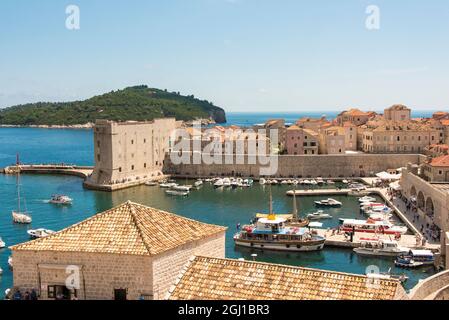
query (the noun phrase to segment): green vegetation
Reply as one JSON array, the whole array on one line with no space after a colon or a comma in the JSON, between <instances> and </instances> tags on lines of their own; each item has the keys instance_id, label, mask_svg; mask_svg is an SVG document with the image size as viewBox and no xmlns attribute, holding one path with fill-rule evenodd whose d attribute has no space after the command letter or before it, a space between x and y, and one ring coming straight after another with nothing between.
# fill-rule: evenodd
<instances>
[{"instance_id":1,"label":"green vegetation","mask_svg":"<svg viewBox=\"0 0 449 320\"><path fill-rule=\"evenodd\" d=\"M191 120L199 118L206 119L211 119L219 123L225 123L226 119L224 110L207 101L196 99L193 95L185 96L173 92L141 86L135 86L111 92L82 101L59 103L52 103L44 102L21 105L0 109L0 125L66 125L85 124L100 119L105 119L119 121L133 120L140 121L166 117L174 117L179 120Z\"/></svg>"}]
</instances>

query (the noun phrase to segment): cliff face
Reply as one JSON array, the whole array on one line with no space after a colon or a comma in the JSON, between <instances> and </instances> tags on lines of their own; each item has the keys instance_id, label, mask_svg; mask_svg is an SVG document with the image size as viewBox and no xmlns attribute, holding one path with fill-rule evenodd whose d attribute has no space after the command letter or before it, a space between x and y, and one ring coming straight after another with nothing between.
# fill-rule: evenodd
<instances>
[{"instance_id":1,"label":"cliff face","mask_svg":"<svg viewBox=\"0 0 449 320\"><path fill-rule=\"evenodd\" d=\"M121 121L133 120L138 121L151 120L157 118L174 117L178 120L211 119L218 123L226 123L225 111L206 100L200 100L191 95L185 96L177 92L173 92L152 88L142 85L114 91L82 101L55 103L43 102L16 106L0 110L0 125L42 126L47 125L80 125L94 122L98 119Z\"/></svg>"}]
</instances>

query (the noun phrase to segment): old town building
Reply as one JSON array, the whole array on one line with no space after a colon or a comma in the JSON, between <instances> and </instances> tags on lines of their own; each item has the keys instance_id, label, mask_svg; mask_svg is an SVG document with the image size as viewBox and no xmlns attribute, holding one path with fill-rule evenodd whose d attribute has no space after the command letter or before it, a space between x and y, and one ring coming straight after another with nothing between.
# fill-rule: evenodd
<instances>
[{"instance_id":1,"label":"old town building","mask_svg":"<svg viewBox=\"0 0 449 320\"><path fill-rule=\"evenodd\" d=\"M386 121L391 121L395 122L402 121L407 121L411 120L411 109L403 105L398 104L391 106L391 107L384 110L384 117Z\"/></svg>"},{"instance_id":2,"label":"old town building","mask_svg":"<svg viewBox=\"0 0 449 320\"><path fill-rule=\"evenodd\" d=\"M286 146L287 154L292 155L313 155L318 154L319 148L319 142L318 133L308 129L302 129L295 125L288 127L286 134Z\"/></svg>"},{"instance_id":3,"label":"old town building","mask_svg":"<svg viewBox=\"0 0 449 320\"><path fill-rule=\"evenodd\" d=\"M430 159L428 162L423 165L423 175L426 180L435 183L439 183L444 182L449 183L449 155L443 155L438 157Z\"/></svg>"},{"instance_id":4,"label":"old town building","mask_svg":"<svg viewBox=\"0 0 449 320\"><path fill-rule=\"evenodd\" d=\"M358 109L350 109L346 111L344 111L338 115L336 120L338 124L338 125L343 126L344 123L349 122L356 126L359 126L364 124L371 118L375 116L375 112L364 112Z\"/></svg>"},{"instance_id":5,"label":"old town building","mask_svg":"<svg viewBox=\"0 0 449 320\"><path fill-rule=\"evenodd\" d=\"M184 265L192 255L203 255L221 258L225 257L225 234L226 228L199 222L156 209L133 203L127 202L47 237L11 247L14 264L13 276L14 288L22 291L35 289L42 300L61 299L111 300L116 299L163 299ZM66 285L69 278L70 286Z\"/></svg>"}]
</instances>

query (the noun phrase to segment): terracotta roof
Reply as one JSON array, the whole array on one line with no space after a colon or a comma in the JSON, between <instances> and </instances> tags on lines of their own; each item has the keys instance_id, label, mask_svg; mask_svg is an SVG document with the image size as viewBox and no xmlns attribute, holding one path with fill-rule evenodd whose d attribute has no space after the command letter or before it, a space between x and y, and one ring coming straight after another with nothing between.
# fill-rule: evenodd
<instances>
[{"instance_id":1,"label":"terracotta roof","mask_svg":"<svg viewBox=\"0 0 449 320\"><path fill-rule=\"evenodd\" d=\"M99 214L47 237L14 246L10 250L23 251L53 251L121 254L153 256L192 241L199 240L226 230L225 227L211 225L199 222L170 213L127 201L121 205Z\"/></svg>"},{"instance_id":2,"label":"terracotta roof","mask_svg":"<svg viewBox=\"0 0 449 320\"><path fill-rule=\"evenodd\" d=\"M445 126L449 126L449 120L441 120L441 123Z\"/></svg>"},{"instance_id":3,"label":"terracotta roof","mask_svg":"<svg viewBox=\"0 0 449 320\"><path fill-rule=\"evenodd\" d=\"M445 155L443 156L437 157L433 159L432 160L430 163L431 166L438 167L449 167L449 155Z\"/></svg>"},{"instance_id":4,"label":"terracotta roof","mask_svg":"<svg viewBox=\"0 0 449 320\"><path fill-rule=\"evenodd\" d=\"M175 284L168 293L167 298L173 300L305 300L391 300L404 290L398 280L375 279L376 283L369 283L370 279L366 276L298 267L247 261L202 257L194 257L186 266Z\"/></svg>"}]
</instances>

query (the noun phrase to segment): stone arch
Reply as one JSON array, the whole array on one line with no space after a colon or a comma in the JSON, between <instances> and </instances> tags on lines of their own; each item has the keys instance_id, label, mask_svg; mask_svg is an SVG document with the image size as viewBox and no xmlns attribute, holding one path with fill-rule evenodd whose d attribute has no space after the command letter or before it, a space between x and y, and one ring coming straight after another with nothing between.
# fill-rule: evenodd
<instances>
[{"instance_id":1,"label":"stone arch","mask_svg":"<svg viewBox=\"0 0 449 320\"><path fill-rule=\"evenodd\" d=\"M416 199L417 193L415 186L412 186L410 190L410 195L411 197L415 197Z\"/></svg>"},{"instance_id":2,"label":"stone arch","mask_svg":"<svg viewBox=\"0 0 449 320\"><path fill-rule=\"evenodd\" d=\"M423 212L425 209L425 199L424 195L421 191L418 193L417 200L417 204L418 208L422 210Z\"/></svg>"},{"instance_id":3,"label":"stone arch","mask_svg":"<svg viewBox=\"0 0 449 320\"><path fill-rule=\"evenodd\" d=\"M428 216L433 216L434 214L434 204L432 199L430 198L432 197L428 197L426 201L425 211Z\"/></svg>"}]
</instances>

